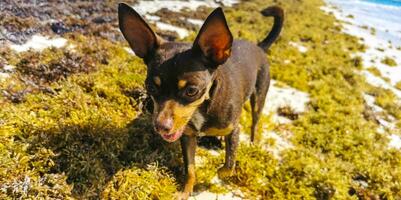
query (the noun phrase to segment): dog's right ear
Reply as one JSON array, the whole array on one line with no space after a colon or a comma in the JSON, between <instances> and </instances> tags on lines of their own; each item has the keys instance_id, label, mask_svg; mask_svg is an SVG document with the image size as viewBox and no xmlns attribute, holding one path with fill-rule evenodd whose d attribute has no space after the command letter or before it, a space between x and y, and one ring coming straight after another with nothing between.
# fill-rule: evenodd
<instances>
[{"instance_id":1,"label":"dog's right ear","mask_svg":"<svg viewBox=\"0 0 401 200\"><path fill-rule=\"evenodd\" d=\"M222 8L216 8L207 18L200 30L194 42L193 47L194 50L201 50L204 56L216 66L224 63L228 59L231 54L231 48L233 41L233 37L230 31L228 26Z\"/></svg>"},{"instance_id":2,"label":"dog's right ear","mask_svg":"<svg viewBox=\"0 0 401 200\"><path fill-rule=\"evenodd\" d=\"M136 55L144 59L152 52L160 46L163 40L159 37L153 32L149 26L137 12L131 7L124 3L120 3L118 6L118 11L119 27L125 38Z\"/></svg>"}]
</instances>

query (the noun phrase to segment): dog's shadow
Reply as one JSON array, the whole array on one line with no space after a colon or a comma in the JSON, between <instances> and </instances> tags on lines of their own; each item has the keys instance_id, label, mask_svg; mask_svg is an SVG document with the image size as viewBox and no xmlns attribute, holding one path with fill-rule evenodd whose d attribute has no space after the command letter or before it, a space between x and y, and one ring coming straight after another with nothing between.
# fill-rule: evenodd
<instances>
[{"instance_id":1,"label":"dog's shadow","mask_svg":"<svg viewBox=\"0 0 401 200\"><path fill-rule=\"evenodd\" d=\"M146 167L148 164L157 162L161 167L166 167L175 174L179 173L181 169L176 168L182 166L180 145L179 142L169 143L163 140L158 134L153 131L150 114L142 114L134 120L129 124L127 126L129 137L126 144L124 149L120 152L119 159L125 166L131 166L133 165L141 167Z\"/></svg>"},{"instance_id":2,"label":"dog's shadow","mask_svg":"<svg viewBox=\"0 0 401 200\"><path fill-rule=\"evenodd\" d=\"M118 127L109 121L101 120L98 121L94 120L83 124L71 126L64 126L41 131L33 136L29 137L30 143L30 152L42 157L41 160L47 160L52 163L49 171L43 173L64 174L67 178L67 183L73 186L72 192L74 197L88 199L98 199L105 187L108 183L118 171L134 167L146 169L148 165L156 163L160 167L165 168L174 175L179 183L183 183L180 175L183 171L180 147L179 142L173 143L168 143L162 140L160 136L154 133L151 123L151 118L149 114L141 114L130 123L124 127ZM44 149L48 149L52 151L53 156L42 155L40 152Z\"/></svg>"},{"instance_id":3,"label":"dog's shadow","mask_svg":"<svg viewBox=\"0 0 401 200\"><path fill-rule=\"evenodd\" d=\"M157 167L166 168L174 177L182 187L184 179L183 173L184 167L182 159L181 150L179 142L169 143L163 140L158 134L153 131L151 116L152 104L149 103L149 99L144 99L141 113L127 125L120 127L112 122L105 119L98 119L88 120L77 125L67 125L55 127L44 130L39 130L37 134L28 136L30 143L30 152L43 157L40 152L44 149L50 149L55 155L40 159L53 163L48 173L61 174L65 174L67 178L67 183L73 186L72 192L75 197L87 199L96 199L100 198L102 192L109 182L118 171L128 169L132 167L141 168L146 170L149 165L157 163ZM214 137L203 137L198 144L208 149L221 149L221 141Z\"/></svg>"}]
</instances>

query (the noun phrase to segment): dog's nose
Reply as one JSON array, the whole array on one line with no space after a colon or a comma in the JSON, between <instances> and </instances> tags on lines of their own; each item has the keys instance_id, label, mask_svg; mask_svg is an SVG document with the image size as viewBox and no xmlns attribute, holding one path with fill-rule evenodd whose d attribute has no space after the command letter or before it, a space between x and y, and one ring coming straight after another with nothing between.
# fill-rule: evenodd
<instances>
[{"instance_id":1,"label":"dog's nose","mask_svg":"<svg viewBox=\"0 0 401 200\"><path fill-rule=\"evenodd\" d=\"M169 133L170 131L173 127L173 123L172 119L168 118L170 119L161 120L157 120L155 124L155 128L157 132L162 133Z\"/></svg>"}]
</instances>

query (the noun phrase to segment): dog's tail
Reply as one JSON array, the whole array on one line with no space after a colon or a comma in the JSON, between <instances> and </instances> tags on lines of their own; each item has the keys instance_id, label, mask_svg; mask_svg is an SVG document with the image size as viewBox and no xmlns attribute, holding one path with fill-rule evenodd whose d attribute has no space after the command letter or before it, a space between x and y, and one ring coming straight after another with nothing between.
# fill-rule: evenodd
<instances>
[{"instance_id":1,"label":"dog's tail","mask_svg":"<svg viewBox=\"0 0 401 200\"><path fill-rule=\"evenodd\" d=\"M284 16L284 12L281 7L275 6L271 6L261 11L261 13L265 16L273 16L274 18L274 23L271 31L264 40L259 43L258 45L265 51L267 51L271 45L278 37L280 33L283 26Z\"/></svg>"}]
</instances>

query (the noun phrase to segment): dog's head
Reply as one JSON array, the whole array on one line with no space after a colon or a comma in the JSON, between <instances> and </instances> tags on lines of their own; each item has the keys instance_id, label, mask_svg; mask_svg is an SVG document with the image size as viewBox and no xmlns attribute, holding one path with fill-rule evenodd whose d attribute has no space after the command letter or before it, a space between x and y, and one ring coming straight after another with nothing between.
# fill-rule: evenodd
<instances>
[{"instance_id":1,"label":"dog's head","mask_svg":"<svg viewBox=\"0 0 401 200\"><path fill-rule=\"evenodd\" d=\"M195 40L193 44L173 42L166 41L156 35L149 26L134 9L125 4L119 4L118 15L119 13L119 27L125 38L136 55L142 58L147 66L146 90L153 100L154 104L154 113L153 122L155 130L167 141L172 142L180 138L188 123L197 109L205 100L209 98L209 91L213 82L213 74L218 66L224 63L230 56L233 38L221 8L215 9L206 20Z\"/></svg>"}]
</instances>

